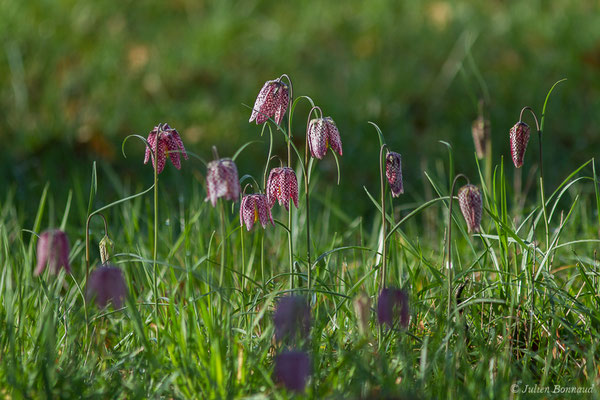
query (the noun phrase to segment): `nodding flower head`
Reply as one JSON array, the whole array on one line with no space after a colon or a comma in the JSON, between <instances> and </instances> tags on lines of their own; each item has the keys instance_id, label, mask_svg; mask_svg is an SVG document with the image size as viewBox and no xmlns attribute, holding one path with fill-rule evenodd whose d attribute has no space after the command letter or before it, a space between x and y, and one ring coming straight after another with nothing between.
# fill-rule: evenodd
<instances>
[{"instance_id":1,"label":"nodding flower head","mask_svg":"<svg viewBox=\"0 0 600 400\"><path fill-rule=\"evenodd\" d=\"M409 322L409 312L408 295L406 291L393 288L384 288L381 292L378 299L377 312L378 320L381 325L386 324L391 328L395 326L396 322L399 321L401 327L406 328Z\"/></svg>"},{"instance_id":2,"label":"nodding flower head","mask_svg":"<svg viewBox=\"0 0 600 400\"><path fill-rule=\"evenodd\" d=\"M253 194L242 197L240 208L240 224L243 226L245 222L248 231L250 231L254 225L255 221L260 223L264 229L269 222L274 226L274 223L268 203L267 195L262 194Z\"/></svg>"},{"instance_id":3,"label":"nodding flower head","mask_svg":"<svg viewBox=\"0 0 600 400\"><path fill-rule=\"evenodd\" d=\"M281 382L288 390L298 392L303 392L310 374L310 359L306 353L298 351L286 351L276 356L274 373L277 381Z\"/></svg>"},{"instance_id":4,"label":"nodding flower head","mask_svg":"<svg viewBox=\"0 0 600 400\"><path fill-rule=\"evenodd\" d=\"M266 192L270 209L271 209L277 200L280 205L284 205L286 210L289 210L290 199L292 199L297 209L298 207L298 185L295 172L291 168L285 167L271 169L267 183Z\"/></svg>"},{"instance_id":5,"label":"nodding flower head","mask_svg":"<svg viewBox=\"0 0 600 400\"><path fill-rule=\"evenodd\" d=\"M473 140L475 145L476 153L478 159L483 159L486 155L488 143L490 135L490 121L486 119L480 115L477 119L473 121L472 126L472 132Z\"/></svg>"},{"instance_id":6,"label":"nodding flower head","mask_svg":"<svg viewBox=\"0 0 600 400\"><path fill-rule=\"evenodd\" d=\"M272 117L278 126L280 125L289 103L289 91L288 86L279 79L265 82L256 99L249 121L250 122L256 121L256 124L262 124Z\"/></svg>"},{"instance_id":7,"label":"nodding flower head","mask_svg":"<svg viewBox=\"0 0 600 400\"><path fill-rule=\"evenodd\" d=\"M331 117L325 117L310 120L307 136L308 135L309 146L312 156L318 159L322 159L325 155L329 146L341 156L342 156L342 145L339 131L335 123Z\"/></svg>"},{"instance_id":8,"label":"nodding flower head","mask_svg":"<svg viewBox=\"0 0 600 400\"><path fill-rule=\"evenodd\" d=\"M310 328L310 308L305 298L301 296L287 296L281 298L278 303L273 317L275 328L275 336L277 340L283 340L285 339L294 341L297 338L307 338Z\"/></svg>"},{"instance_id":9,"label":"nodding flower head","mask_svg":"<svg viewBox=\"0 0 600 400\"><path fill-rule=\"evenodd\" d=\"M166 160L166 156L170 158L172 163L177 169L181 169L180 154L181 153L185 159L188 159L183 143L177 131L165 123L157 125L149 134L147 140L150 148L146 147L144 162L145 165L151 158L153 167L155 166L155 161L151 153L152 148L152 153L157 152L157 173L161 173L164 168Z\"/></svg>"},{"instance_id":10,"label":"nodding flower head","mask_svg":"<svg viewBox=\"0 0 600 400\"><path fill-rule=\"evenodd\" d=\"M71 273L71 270L69 262L69 242L66 233L60 230L47 230L40 235L37 244L37 264L34 272L34 276L40 275L44 270L47 265L52 273L57 274L62 266L67 273Z\"/></svg>"},{"instance_id":11,"label":"nodding flower head","mask_svg":"<svg viewBox=\"0 0 600 400\"><path fill-rule=\"evenodd\" d=\"M124 278L121 270L111 265L97 267L90 275L87 287L87 298L90 300L94 299L98 307L103 308L112 300L113 307L117 308L121 307L126 296L127 290Z\"/></svg>"},{"instance_id":12,"label":"nodding flower head","mask_svg":"<svg viewBox=\"0 0 600 400\"><path fill-rule=\"evenodd\" d=\"M467 184L460 189L458 193L458 198L461 211L467 223L468 231L469 233L474 232L479 232L482 214L482 196L477 186L471 184Z\"/></svg>"},{"instance_id":13,"label":"nodding flower head","mask_svg":"<svg viewBox=\"0 0 600 400\"><path fill-rule=\"evenodd\" d=\"M523 164L524 158L525 153L530 136L530 128L525 122L520 121L511 128L510 133L510 143L512 159L514 164L516 168L520 168Z\"/></svg>"},{"instance_id":14,"label":"nodding flower head","mask_svg":"<svg viewBox=\"0 0 600 400\"><path fill-rule=\"evenodd\" d=\"M390 185L391 191L393 197L397 197L404 192L403 185L402 171L401 156L399 153L393 152L389 152L386 156L386 176Z\"/></svg>"},{"instance_id":15,"label":"nodding flower head","mask_svg":"<svg viewBox=\"0 0 600 400\"><path fill-rule=\"evenodd\" d=\"M218 198L223 197L227 200L236 201L239 197L241 188L240 187L237 168L233 160L226 158L208 162L207 171L207 175L206 179L207 183L207 196L206 200L209 200L214 208Z\"/></svg>"}]
</instances>

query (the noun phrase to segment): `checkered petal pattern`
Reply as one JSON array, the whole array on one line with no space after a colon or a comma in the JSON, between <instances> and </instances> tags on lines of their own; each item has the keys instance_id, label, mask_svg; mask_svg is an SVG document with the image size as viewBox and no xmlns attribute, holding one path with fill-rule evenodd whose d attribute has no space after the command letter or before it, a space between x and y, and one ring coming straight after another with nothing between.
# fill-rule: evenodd
<instances>
[{"instance_id":1,"label":"checkered petal pattern","mask_svg":"<svg viewBox=\"0 0 600 400\"><path fill-rule=\"evenodd\" d=\"M530 136L530 127L525 123L520 121L512 127L510 131L510 140L511 154L513 162L516 168L520 168L523 164L524 158L525 153Z\"/></svg>"},{"instance_id":2,"label":"checkered petal pattern","mask_svg":"<svg viewBox=\"0 0 600 400\"><path fill-rule=\"evenodd\" d=\"M37 244L37 261L36 268L34 272L34 276L37 276L41 274L47 266L53 274L57 274L62 266L64 267L67 273L71 274L71 269L69 261L69 241L66 233L60 230L47 230L40 235Z\"/></svg>"},{"instance_id":3,"label":"checkered petal pattern","mask_svg":"<svg viewBox=\"0 0 600 400\"><path fill-rule=\"evenodd\" d=\"M179 170L181 167L180 157L182 154L185 159L188 159L183 143L177 131L169 126L168 124L158 124L149 134L147 140L151 148L146 148L144 163L145 165L151 158L153 167L155 166L153 157L151 155L151 151L153 152L157 151L157 173L161 173L163 170L166 162L166 158L169 157L174 166Z\"/></svg>"},{"instance_id":4,"label":"checkered petal pattern","mask_svg":"<svg viewBox=\"0 0 600 400\"><path fill-rule=\"evenodd\" d=\"M386 156L386 176L390 186L393 197L397 197L404 192L403 185L402 169L401 160L401 154L394 152L389 152Z\"/></svg>"},{"instance_id":5,"label":"checkered petal pattern","mask_svg":"<svg viewBox=\"0 0 600 400\"><path fill-rule=\"evenodd\" d=\"M269 178L267 182L267 188L266 192L269 206L271 209L277 200L280 206L283 205L288 211L291 198L298 209L298 186L296 174L291 168L285 167L281 168L275 168L270 171Z\"/></svg>"},{"instance_id":6,"label":"checkered petal pattern","mask_svg":"<svg viewBox=\"0 0 600 400\"><path fill-rule=\"evenodd\" d=\"M253 194L242 197L240 208L240 225L242 226L245 224L248 231L251 230L256 222L260 222L260 223L264 229L269 222L274 226L274 222L272 217L270 208L268 202L267 196L263 194Z\"/></svg>"},{"instance_id":7,"label":"checkered petal pattern","mask_svg":"<svg viewBox=\"0 0 600 400\"><path fill-rule=\"evenodd\" d=\"M289 104L289 89L284 83L279 80L266 81L256 99L249 122L255 121L257 125L262 124L272 117L278 125L280 124Z\"/></svg>"},{"instance_id":8,"label":"checkered petal pattern","mask_svg":"<svg viewBox=\"0 0 600 400\"><path fill-rule=\"evenodd\" d=\"M94 299L98 307L105 308L111 300L114 308L121 308L127 292L126 284L121 270L111 265L97 267L90 275L87 290L87 296L88 300Z\"/></svg>"},{"instance_id":9,"label":"checkered petal pattern","mask_svg":"<svg viewBox=\"0 0 600 400\"><path fill-rule=\"evenodd\" d=\"M209 200L214 208L218 198L223 197L227 200L236 201L239 197L241 188L240 187L237 168L233 160L226 158L221 159L209 162L207 168L207 175L206 179L207 183L207 196L206 200Z\"/></svg>"},{"instance_id":10,"label":"checkered petal pattern","mask_svg":"<svg viewBox=\"0 0 600 400\"><path fill-rule=\"evenodd\" d=\"M482 215L482 196L477 186L469 184L467 184L460 189L458 193L458 198L461 211L467 223L468 231L470 233L479 232Z\"/></svg>"},{"instance_id":11,"label":"checkered petal pattern","mask_svg":"<svg viewBox=\"0 0 600 400\"><path fill-rule=\"evenodd\" d=\"M332 150L337 152L341 157L342 153L342 144L338 128L331 117L326 117L324 118L317 118L310 121L307 135L308 137L309 147L312 157L319 159L323 159L327 151L328 146L332 148Z\"/></svg>"}]
</instances>

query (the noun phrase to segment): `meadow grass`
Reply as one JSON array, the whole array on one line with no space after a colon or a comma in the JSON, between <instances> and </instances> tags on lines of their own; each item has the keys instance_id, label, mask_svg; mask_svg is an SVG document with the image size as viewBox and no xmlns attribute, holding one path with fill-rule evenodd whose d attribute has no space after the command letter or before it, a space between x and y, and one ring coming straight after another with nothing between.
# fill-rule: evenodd
<instances>
[{"instance_id":1,"label":"meadow grass","mask_svg":"<svg viewBox=\"0 0 600 400\"><path fill-rule=\"evenodd\" d=\"M311 376L303 396L310 398L530 398L534 389L555 391L555 386L587 389L586 397L598 397L599 278L597 255L600 201L594 159L564 176L564 182L546 193L548 232L543 221L545 215L534 195L508 182L504 164L497 165L488 185L483 175L469 177L482 188L485 209L481 234L469 235L458 207L453 208L452 309L448 315L445 236L453 155L449 150L450 166L434 173L426 171L431 199L416 193L387 201L386 216L389 222L388 284L409 291L411 320L407 329L378 328L375 312L379 285L381 219L347 215L343 204L354 196L370 197L379 215L377 194L357 184L355 193L337 193L333 182L323 180L315 168L311 183L312 208L311 223L313 253L312 290L307 292L305 227L307 223L302 188L299 209L292 212L296 287L290 290L286 211L274 207L275 227L241 230L236 206L225 202L225 241L220 232L218 208L209 206L203 186L195 182L187 195L172 193L169 174L205 174L200 162L186 162L181 172L165 171L160 178L158 239L158 308L156 314L154 292L152 195L143 188L111 179L93 169L88 207L73 207L73 199L89 198L80 185L70 192L66 203L55 204L49 185L42 191L33 224L28 227L12 190L5 195L0 208L1 271L0 282L0 388L4 398L287 398L293 395L273 379L273 358L286 347L274 339L273 310L279 298L292 292L308 296L312 314L310 338L297 345L311 356ZM103 211L114 246L109 261L122 269L130 292L124 307L99 309L85 300L85 220L93 209L102 207L95 195L112 191L128 199ZM49 226L64 228L70 234L72 274L34 276L36 234ZM361 334L353 301L363 290L371 299L370 328ZM100 263L96 245L105 233L100 218L91 220L92 266ZM222 250L227 261L219 284Z\"/></svg>"}]
</instances>

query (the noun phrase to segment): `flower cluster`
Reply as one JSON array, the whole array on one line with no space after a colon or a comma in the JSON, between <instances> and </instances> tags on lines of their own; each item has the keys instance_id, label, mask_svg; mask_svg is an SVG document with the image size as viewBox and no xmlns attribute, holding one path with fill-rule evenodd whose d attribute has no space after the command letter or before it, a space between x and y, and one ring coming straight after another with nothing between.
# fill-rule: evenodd
<instances>
[{"instance_id":1,"label":"flower cluster","mask_svg":"<svg viewBox=\"0 0 600 400\"><path fill-rule=\"evenodd\" d=\"M165 123L166 124L158 124L149 134L147 140L150 147L146 149L144 163L145 165L151 158L153 167L155 167L154 153L156 154L158 163L156 167L159 174L163 171L166 160L166 156L170 158L172 163L177 169L181 169L180 152L186 160L188 156L178 132Z\"/></svg>"}]
</instances>

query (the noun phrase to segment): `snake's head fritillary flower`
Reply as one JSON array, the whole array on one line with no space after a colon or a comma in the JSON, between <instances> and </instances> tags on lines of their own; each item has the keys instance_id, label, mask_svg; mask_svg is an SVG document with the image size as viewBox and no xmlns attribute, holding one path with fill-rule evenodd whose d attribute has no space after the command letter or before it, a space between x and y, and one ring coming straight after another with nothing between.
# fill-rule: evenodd
<instances>
[{"instance_id":1,"label":"snake's head fritillary flower","mask_svg":"<svg viewBox=\"0 0 600 400\"><path fill-rule=\"evenodd\" d=\"M308 131L308 141L312 157L319 159L322 159L325 155L329 146L341 156L342 156L342 145L339 131L335 123L331 117L323 117L310 120Z\"/></svg>"},{"instance_id":2,"label":"snake's head fritillary flower","mask_svg":"<svg viewBox=\"0 0 600 400\"><path fill-rule=\"evenodd\" d=\"M265 82L256 99L249 121L250 122L256 121L256 124L262 124L272 117L278 126L281 122L289 104L289 91L288 86L279 79Z\"/></svg>"},{"instance_id":3,"label":"snake's head fritillary flower","mask_svg":"<svg viewBox=\"0 0 600 400\"><path fill-rule=\"evenodd\" d=\"M467 184L460 189L458 193L458 198L461 211L467 223L468 231L469 233L474 232L479 232L482 215L482 196L477 186L471 184Z\"/></svg>"},{"instance_id":4,"label":"snake's head fritillary flower","mask_svg":"<svg viewBox=\"0 0 600 400\"><path fill-rule=\"evenodd\" d=\"M36 268L34 272L34 276L37 276L41 274L47 266L53 274L57 274L62 266L67 273L71 273L71 270L69 262L69 242L66 233L60 230L47 230L40 235L37 244L37 261Z\"/></svg>"},{"instance_id":5,"label":"snake's head fritillary flower","mask_svg":"<svg viewBox=\"0 0 600 400\"><path fill-rule=\"evenodd\" d=\"M510 133L510 143L512 159L514 164L516 168L520 168L523 164L524 158L525 153L530 136L530 128L525 122L520 121L511 128Z\"/></svg>"},{"instance_id":6,"label":"snake's head fritillary flower","mask_svg":"<svg viewBox=\"0 0 600 400\"><path fill-rule=\"evenodd\" d=\"M472 126L472 132L473 140L475 145L476 153L478 159L482 159L485 157L490 136L490 122L487 118L486 120L481 114L477 119L473 121Z\"/></svg>"},{"instance_id":7,"label":"snake's head fritillary flower","mask_svg":"<svg viewBox=\"0 0 600 400\"><path fill-rule=\"evenodd\" d=\"M282 383L288 390L298 392L303 392L309 377L310 371L310 359L306 353L298 351L285 351L275 357L275 369L274 369L276 380Z\"/></svg>"},{"instance_id":8,"label":"snake's head fritillary flower","mask_svg":"<svg viewBox=\"0 0 600 400\"><path fill-rule=\"evenodd\" d=\"M90 275L87 287L87 297L89 300L94 299L98 307L103 308L112 300L113 307L118 308L122 307L127 291L126 284L121 270L111 265L97 267Z\"/></svg>"},{"instance_id":9,"label":"snake's head fritillary flower","mask_svg":"<svg viewBox=\"0 0 600 400\"><path fill-rule=\"evenodd\" d=\"M379 324L387 324L390 328L395 326L396 322L400 322L400 327L407 328L409 321L409 313L408 294L403 290L392 288L384 288L381 292L378 299L377 313Z\"/></svg>"},{"instance_id":10,"label":"snake's head fritillary flower","mask_svg":"<svg viewBox=\"0 0 600 400\"><path fill-rule=\"evenodd\" d=\"M287 296L280 299L278 303L273 317L275 328L275 334L276 340L281 340L286 339L293 340L297 337L304 338L308 336L310 329L310 308L305 298L301 296Z\"/></svg>"},{"instance_id":11,"label":"snake's head fritillary flower","mask_svg":"<svg viewBox=\"0 0 600 400\"><path fill-rule=\"evenodd\" d=\"M393 197L397 197L401 194L404 193L403 184L402 172L401 155L395 152L388 152L386 156L386 176L390 186Z\"/></svg>"},{"instance_id":12,"label":"snake's head fritillary flower","mask_svg":"<svg viewBox=\"0 0 600 400\"><path fill-rule=\"evenodd\" d=\"M233 160L226 158L208 162L207 171L207 175L206 179L207 183L207 196L206 200L209 200L214 208L218 198L223 197L227 200L236 201L239 197L241 188L240 187L237 168Z\"/></svg>"},{"instance_id":13,"label":"snake's head fritillary flower","mask_svg":"<svg viewBox=\"0 0 600 400\"><path fill-rule=\"evenodd\" d=\"M150 148L146 147L144 162L145 165L151 158L153 167L155 166L155 161L151 154L152 153L157 152L157 173L161 173L164 168L167 156L171 159L172 164L178 169L181 169L180 152L186 160L188 156L178 132L165 123L157 125L149 134L147 140Z\"/></svg>"},{"instance_id":14,"label":"snake's head fritillary flower","mask_svg":"<svg viewBox=\"0 0 600 400\"><path fill-rule=\"evenodd\" d=\"M284 205L285 209L289 210L290 199L292 199L297 209L298 207L298 186L296 174L291 168L285 167L279 167L271 170L268 178L266 190L269 206L271 209L277 200L280 205Z\"/></svg>"},{"instance_id":15,"label":"snake's head fritillary flower","mask_svg":"<svg viewBox=\"0 0 600 400\"><path fill-rule=\"evenodd\" d=\"M248 231L250 231L256 222L260 222L260 223L264 229L269 222L274 226L274 222L271 214L271 210L269 206L267 196L263 194L254 194L243 196L240 207L240 224L243 226L245 222Z\"/></svg>"}]
</instances>

